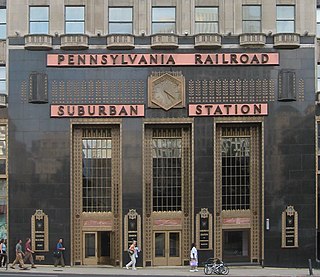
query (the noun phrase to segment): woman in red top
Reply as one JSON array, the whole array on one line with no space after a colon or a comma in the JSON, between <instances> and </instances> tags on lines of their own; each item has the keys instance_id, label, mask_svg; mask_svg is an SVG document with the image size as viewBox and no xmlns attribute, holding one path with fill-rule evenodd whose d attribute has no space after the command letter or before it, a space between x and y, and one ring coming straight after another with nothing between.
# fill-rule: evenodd
<instances>
[{"instance_id":1,"label":"woman in red top","mask_svg":"<svg viewBox=\"0 0 320 277\"><path fill-rule=\"evenodd\" d=\"M138 243L134 240L132 244L130 246L128 250L129 255L131 260L126 266L126 267L128 270L130 266L132 266L132 270L136 270L135 263L136 265L136 244Z\"/></svg>"}]
</instances>

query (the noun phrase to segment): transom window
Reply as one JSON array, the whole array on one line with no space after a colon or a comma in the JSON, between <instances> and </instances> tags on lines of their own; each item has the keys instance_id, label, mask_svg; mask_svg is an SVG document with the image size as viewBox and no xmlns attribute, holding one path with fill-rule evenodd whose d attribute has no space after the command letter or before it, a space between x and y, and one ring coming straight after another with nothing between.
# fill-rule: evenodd
<instances>
[{"instance_id":1,"label":"transom window","mask_svg":"<svg viewBox=\"0 0 320 277\"><path fill-rule=\"evenodd\" d=\"M241 210L250 209L250 137L223 137L222 140L222 210Z\"/></svg>"},{"instance_id":2,"label":"transom window","mask_svg":"<svg viewBox=\"0 0 320 277\"><path fill-rule=\"evenodd\" d=\"M218 7L196 7L195 10L195 33L218 33L219 31L219 23L218 25L219 20Z\"/></svg>"},{"instance_id":3,"label":"transom window","mask_svg":"<svg viewBox=\"0 0 320 277\"><path fill-rule=\"evenodd\" d=\"M112 34L132 34L133 32L133 19L132 8L130 7L111 7L113 8L109 8L109 33Z\"/></svg>"},{"instance_id":4,"label":"transom window","mask_svg":"<svg viewBox=\"0 0 320 277\"><path fill-rule=\"evenodd\" d=\"M152 151L153 161L153 211L181 211L181 201L182 191L181 181L182 183L181 174L181 138L157 138L153 140L153 147Z\"/></svg>"},{"instance_id":5,"label":"transom window","mask_svg":"<svg viewBox=\"0 0 320 277\"><path fill-rule=\"evenodd\" d=\"M6 32L6 20L7 22L6 15L6 9L4 8L0 8L0 39L5 40L7 35Z\"/></svg>"},{"instance_id":6,"label":"transom window","mask_svg":"<svg viewBox=\"0 0 320 277\"><path fill-rule=\"evenodd\" d=\"M93 139L82 139L82 145L83 185L82 184L83 198L83 212L106 212L111 211L111 200L112 196L111 187L111 156L112 146L111 139L103 138L96 139L92 138Z\"/></svg>"},{"instance_id":7,"label":"transom window","mask_svg":"<svg viewBox=\"0 0 320 277\"><path fill-rule=\"evenodd\" d=\"M84 6L66 6L65 9L65 32L68 34L84 34L85 27L85 23Z\"/></svg>"},{"instance_id":8,"label":"transom window","mask_svg":"<svg viewBox=\"0 0 320 277\"><path fill-rule=\"evenodd\" d=\"M284 6L280 5L282 6L277 6L277 33L291 33L295 32L295 6L292 5L288 6Z\"/></svg>"},{"instance_id":9,"label":"transom window","mask_svg":"<svg viewBox=\"0 0 320 277\"><path fill-rule=\"evenodd\" d=\"M30 6L29 11L29 33L32 34L48 34L49 32L49 7L45 6Z\"/></svg>"},{"instance_id":10,"label":"transom window","mask_svg":"<svg viewBox=\"0 0 320 277\"><path fill-rule=\"evenodd\" d=\"M243 15L243 32L246 33L257 33L261 32L261 6L257 5L245 5L242 7Z\"/></svg>"},{"instance_id":11,"label":"transom window","mask_svg":"<svg viewBox=\"0 0 320 277\"><path fill-rule=\"evenodd\" d=\"M152 32L153 34L158 33L175 33L176 31L176 12L175 7L153 7L152 10Z\"/></svg>"}]
</instances>

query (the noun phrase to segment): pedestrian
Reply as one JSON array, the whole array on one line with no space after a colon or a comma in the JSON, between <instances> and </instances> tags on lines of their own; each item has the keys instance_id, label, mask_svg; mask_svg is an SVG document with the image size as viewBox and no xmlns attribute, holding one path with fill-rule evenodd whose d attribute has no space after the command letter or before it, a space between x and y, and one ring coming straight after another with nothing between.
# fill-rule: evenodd
<instances>
[{"instance_id":1,"label":"pedestrian","mask_svg":"<svg viewBox=\"0 0 320 277\"><path fill-rule=\"evenodd\" d=\"M7 258L6 244L6 240L5 239L1 239L0 244L0 267L4 266L4 267L6 266Z\"/></svg>"},{"instance_id":2,"label":"pedestrian","mask_svg":"<svg viewBox=\"0 0 320 277\"><path fill-rule=\"evenodd\" d=\"M11 267L13 269L15 269L15 264L19 263L19 265L22 269L26 269L28 268L24 265L23 258L24 254L22 250L22 244L21 246L22 241L23 240L19 239L16 245L16 258L12 264Z\"/></svg>"},{"instance_id":3,"label":"pedestrian","mask_svg":"<svg viewBox=\"0 0 320 277\"><path fill-rule=\"evenodd\" d=\"M63 239L61 237L58 241L57 245L56 245L54 257L55 261L54 260L54 265L56 268L59 264L63 267L65 266L64 261L64 254L65 248L62 243L63 243Z\"/></svg>"},{"instance_id":4,"label":"pedestrian","mask_svg":"<svg viewBox=\"0 0 320 277\"><path fill-rule=\"evenodd\" d=\"M132 266L132 270L136 270L136 266L135 268L136 263L136 259L138 256L138 254L137 254L139 250L137 246L137 243L134 239L128 250L128 253L131 261L126 265L126 269L129 269L131 265Z\"/></svg>"},{"instance_id":5,"label":"pedestrian","mask_svg":"<svg viewBox=\"0 0 320 277\"><path fill-rule=\"evenodd\" d=\"M191 266L190 272L196 272L199 270L197 269L198 263L198 257L196 245L195 243L192 243L191 247L190 256L190 268Z\"/></svg>"},{"instance_id":6,"label":"pedestrian","mask_svg":"<svg viewBox=\"0 0 320 277\"><path fill-rule=\"evenodd\" d=\"M34 252L31 247L31 239L29 238L27 238L25 245L25 253L24 262L25 264L28 260L31 264L31 268L36 268L35 263L34 265L33 255L32 255Z\"/></svg>"}]
</instances>

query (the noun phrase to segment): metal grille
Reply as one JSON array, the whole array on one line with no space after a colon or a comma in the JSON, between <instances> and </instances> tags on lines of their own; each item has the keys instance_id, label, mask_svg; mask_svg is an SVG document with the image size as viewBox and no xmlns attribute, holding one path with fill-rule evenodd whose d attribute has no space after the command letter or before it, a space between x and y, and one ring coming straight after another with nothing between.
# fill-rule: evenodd
<instances>
[{"instance_id":1,"label":"metal grille","mask_svg":"<svg viewBox=\"0 0 320 277\"><path fill-rule=\"evenodd\" d=\"M223 137L221 142L222 160L222 210L241 210L250 209L250 137Z\"/></svg>"},{"instance_id":2,"label":"metal grille","mask_svg":"<svg viewBox=\"0 0 320 277\"><path fill-rule=\"evenodd\" d=\"M83 184L82 188L83 194L83 212L102 212L111 211L111 200L112 196L111 189L111 156L112 146L111 139L103 138L94 138L90 139L82 139L82 155L83 177Z\"/></svg>"},{"instance_id":3,"label":"metal grille","mask_svg":"<svg viewBox=\"0 0 320 277\"><path fill-rule=\"evenodd\" d=\"M182 196L181 177L181 146L182 140L178 138L157 138L153 140L153 147L152 151L153 161L153 211L181 211L181 200Z\"/></svg>"}]
</instances>

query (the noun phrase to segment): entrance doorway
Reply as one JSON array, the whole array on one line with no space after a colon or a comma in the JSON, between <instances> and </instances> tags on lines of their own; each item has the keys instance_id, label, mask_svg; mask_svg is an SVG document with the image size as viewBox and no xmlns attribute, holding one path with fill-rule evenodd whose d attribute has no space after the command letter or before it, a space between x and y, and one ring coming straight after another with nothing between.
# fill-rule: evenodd
<instances>
[{"instance_id":1,"label":"entrance doorway","mask_svg":"<svg viewBox=\"0 0 320 277\"><path fill-rule=\"evenodd\" d=\"M158 231L154 233L154 265L156 266L160 265L165 266L174 266L181 265L181 241L180 236L181 238L180 232L174 231Z\"/></svg>"},{"instance_id":2,"label":"entrance doorway","mask_svg":"<svg viewBox=\"0 0 320 277\"><path fill-rule=\"evenodd\" d=\"M249 235L250 230L225 230L223 233L223 259L227 262L233 261L242 262L246 262L250 261L249 250L249 244L250 240Z\"/></svg>"},{"instance_id":3,"label":"entrance doorway","mask_svg":"<svg viewBox=\"0 0 320 277\"><path fill-rule=\"evenodd\" d=\"M111 232L103 231L97 232L83 232L83 265L97 265L101 264L103 265L112 264L111 261Z\"/></svg>"}]
</instances>

